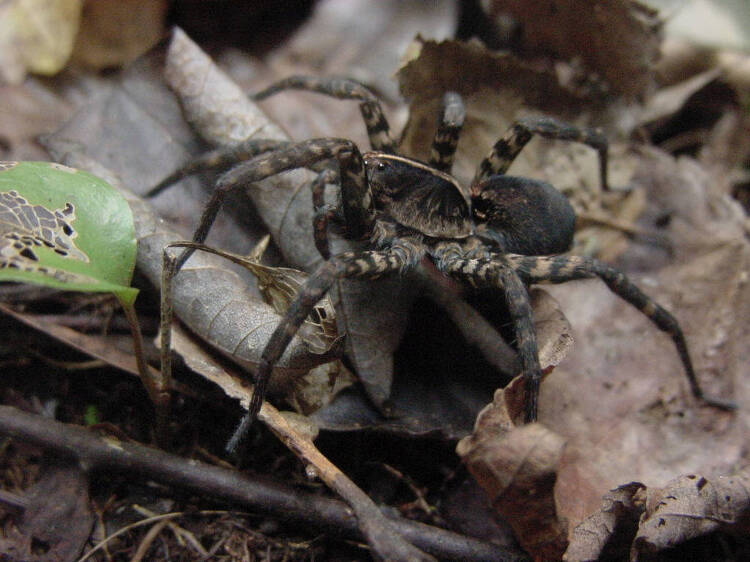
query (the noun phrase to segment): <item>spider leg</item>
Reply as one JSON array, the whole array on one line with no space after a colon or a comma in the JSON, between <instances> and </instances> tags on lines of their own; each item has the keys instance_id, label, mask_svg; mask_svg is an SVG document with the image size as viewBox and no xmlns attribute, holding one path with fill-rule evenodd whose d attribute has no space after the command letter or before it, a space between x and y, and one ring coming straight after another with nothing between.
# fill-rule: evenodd
<instances>
[{"instance_id":1,"label":"spider leg","mask_svg":"<svg viewBox=\"0 0 750 562\"><path fill-rule=\"evenodd\" d=\"M551 139L575 141L585 144L598 151L601 184L603 189L609 189L607 173L608 149L608 141L602 132L596 129L578 128L551 118L538 118L521 120L511 126L505 134L496 142L488 156L481 162L472 184L478 183L491 176L506 173L511 164L523 148L531 139L534 134Z\"/></svg>"},{"instance_id":2,"label":"spider leg","mask_svg":"<svg viewBox=\"0 0 750 562\"><path fill-rule=\"evenodd\" d=\"M250 159L260 154L280 149L290 145L291 142L262 139L252 139L233 146L223 147L203 153L165 178L158 184L145 193L144 197L154 197L173 184L186 177L200 172L215 169L227 169L236 163Z\"/></svg>"},{"instance_id":3,"label":"spider leg","mask_svg":"<svg viewBox=\"0 0 750 562\"><path fill-rule=\"evenodd\" d=\"M429 162L430 166L447 173L451 172L455 153L465 118L465 107L459 94L455 92L446 92L443 97L442 108L437 130L432 144Z\"/></svg>"},{"instance_id":4,"label":"spider leg","mask_svg":"<svg viewBox=\"0 0 750 562\"><path fill-rule=\"evenodd\" d=\"M328 225L337 215L337 208L327 204L315 210L313 220L314 242L317 250L323 258L327 260L331 257L328 235Z\"/></svg>"},{"instance_id":5,"label":"spider leg","mask_svg":"<svg viewBox=\"0 0 750 562\"><path fill-rule=\"evenodd\" d=\"M194 233L192 241L200 243L204 242L227 194L237 189L290 169L311 166L323 160L334 158L338 160L341 189L342 208L346 227L346 233L349 238L358 239L368 236L373 228L375 217L373 197L366 180L363 161L360 152L352 142L344 139L325 138L305 141L297 143L289 143L279 150L258 156L252 160L238 164L220 177L202 215L199 225ZM176 269L178 271L194 250L187 247L177 259Z\"/></svg>"},{"instance_id":6,"label":"spider leg","mask_svg":"<svg viewBox=\"0 0 750 562\"><path fill-rule=\"evenodd\" d=\"M253 100L260 101L287 89L296 89L320 93L340 99L352 99L360 101L360 111L364 120L371 146L373 150L394 154L396 153L396 144L391 136L390 127L385 117L380 102L376 96L363 85L351 79L330 77L292 76L273 84L267 88L251 96Z\"/></svg>"},{"instance_id":7,"label":"spider leg","mask_svg":"<svg viewBox=\"0 0 750 562\"><path fill-rule=\"evenodd\" d=\"M604 263L594 259L576 256L534 257L509 254L505 256L511 263L525 283L529 284L542 282L561 283L576 279L597 277L605 283L611 291L640 311L658 328L671 336L682 364L693 395L698 399L709 405L723 409L735 409L736 405L731 402L706 396L699 384L684 335L675 317L644 293L621 272Z\"/></svg>"},{"instance_id":8,"label":"spider leg","mask_svg":"<svg viewBox=\"0 0 750 562\"><path fill-rule=\"evenodd\" d=\"M327 260L331 257L328 236L328 226L332 219L336 218L338 209L331 205L325 203L324 194L326 184L338 183L338 177L334 170L329 168L320 172L310 184L313 206L315 213L313 219L313 229L315 245L322 257Z\"/></svg>"},{"instance_id":9,"label":"spider leg","mask_svg":"<svg viewBox=\"0 0 750 562\"><path fill-rule=\"evenodd\" d=\"M400 243L385 251L346 252L333 257L319 266L302 287L264 348L256 375L255 387L248 412L243 418L227 445L227 451L235 451L260 410L274 365L282 355L303 322L336 280L344 278L355 278L374 279L388 273L399 271L415 265L422 256L418 246L407 243Z\"/></svg>"},{"instance_id":10,"label":"spider leg","mask_svg":"<svg viewBox=\"0 0 750 562\"><path fill-rule=\"evenodd\" d=\"M450 245L442 249L438 248L433 252L438 269L460 279L467 280L474 286L499 288L503 293L515 333L518 354L525 383L525 407L524 416L526 424L537 420L539 387L542 374L539 360L536 334L533 324L532 312L528 292L524 283L509 262L501 255L495 255L491 257L473 258L463 257L460 252L452 252Z\"/></svg>"}]
</instances>

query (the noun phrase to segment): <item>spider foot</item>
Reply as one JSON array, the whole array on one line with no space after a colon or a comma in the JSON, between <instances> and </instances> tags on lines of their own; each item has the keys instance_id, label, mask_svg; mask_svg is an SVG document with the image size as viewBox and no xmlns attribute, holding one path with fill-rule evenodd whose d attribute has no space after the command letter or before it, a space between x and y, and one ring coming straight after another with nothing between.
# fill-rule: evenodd
<instances>
[{"instance_id":1,"label":"spider foot","mask_svg":"<svg viewBox=\"0 0 750 562\"><path fill-rule=\"evenodd\" d=\"M707 405L712 407L726 411L733 411L738 409L738 405L734 401L700 395L697 398Z\"/></svg>"}]
</instances>

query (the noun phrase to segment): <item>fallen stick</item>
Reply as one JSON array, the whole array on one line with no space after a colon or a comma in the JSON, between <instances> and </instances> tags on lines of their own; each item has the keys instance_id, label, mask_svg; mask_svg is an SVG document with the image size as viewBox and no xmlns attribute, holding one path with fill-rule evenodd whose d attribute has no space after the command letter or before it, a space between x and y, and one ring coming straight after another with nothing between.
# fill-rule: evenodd
<instances>
[{"instance_id":1,"label":"fallen stick","mask_svg":"<svg viewBox=\"0 0 750 562\"><path fill-rule=\"evenodd\" d=\"M136 443L119 441L110 436L100 436L82 427L62 423L6 406L0 406L0 433L77 460L86 471L108 470L112 471L133 472L162 483L187 489L204 496L244 506L254 511L291 521L301 522L349 538L362 539L356 518L349 507L341 501L310 494L266 479L252 478L233 471L184 458ZM441 559L514 561L527 559L523 553L428 525L388 515L403 536L418 548Z\"/></svg>"}]
</instances>

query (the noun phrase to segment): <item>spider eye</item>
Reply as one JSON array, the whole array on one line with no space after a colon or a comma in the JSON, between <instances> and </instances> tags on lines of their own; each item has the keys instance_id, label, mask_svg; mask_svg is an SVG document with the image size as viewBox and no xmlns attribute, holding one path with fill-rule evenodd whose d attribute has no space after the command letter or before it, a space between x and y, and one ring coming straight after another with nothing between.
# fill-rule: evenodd
<instances>
[{"instance_id":1,"label":"spider eye","mask_svg":"<svg viewBox=\"0 0 750 562\"><path fill-rule=\"evenodd\" d=\"M377 163L377 169L378 171L382 171L386 169L387 167L387 165L383 162L381 161Z\"/></svg>"}]
</instances>

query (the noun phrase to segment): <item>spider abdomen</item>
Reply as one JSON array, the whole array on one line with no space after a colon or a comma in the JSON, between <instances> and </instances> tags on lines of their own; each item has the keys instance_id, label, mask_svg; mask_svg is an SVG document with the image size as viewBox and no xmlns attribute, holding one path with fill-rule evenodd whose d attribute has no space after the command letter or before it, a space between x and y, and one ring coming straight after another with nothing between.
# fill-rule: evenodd
<instances>
[{"instance_id":1,"label":"spider abdomen","mask_svg":"<svg viewBox=\"0 0 750 562\"><path fill-rule=\"evenodd\" d=\"M576 217L574 210L566 198L550 184L534 179L502 175L495 175L471 187L472 216L476 225L476 231L479 236L490 239L499 244L504 251L524 255L548 255L566 252L572 244Z\"/></svg>"}]
</instances>

